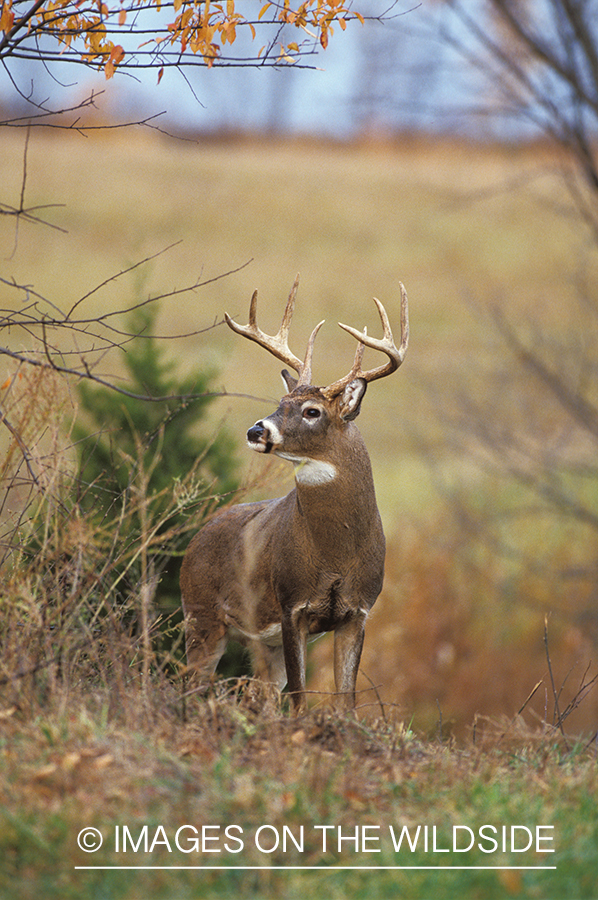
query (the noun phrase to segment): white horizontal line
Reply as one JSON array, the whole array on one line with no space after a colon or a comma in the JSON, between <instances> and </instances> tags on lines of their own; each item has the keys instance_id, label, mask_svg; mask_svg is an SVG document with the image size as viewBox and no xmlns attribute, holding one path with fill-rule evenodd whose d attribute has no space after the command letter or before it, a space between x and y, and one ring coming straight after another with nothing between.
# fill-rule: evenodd
<instances>
[{"instance_id":1,"label":"white horizontal line","mask_svg":"<svg viewBox=\"0 0 598 900\"><path fill-rule=\"evenodd\" d=\"M230 871L249 870L253 871L258 870L270 871L274 870L297 871L372 871L405 870L473 870L511 871L530 870L556 870L558 866L498 866L470 865L458 866L442 865L422 866L416 865L394 866L281 866L277 865L267 866L163 866L75 866L74 870L213 870Z\"/></svg>"}]
</instances>

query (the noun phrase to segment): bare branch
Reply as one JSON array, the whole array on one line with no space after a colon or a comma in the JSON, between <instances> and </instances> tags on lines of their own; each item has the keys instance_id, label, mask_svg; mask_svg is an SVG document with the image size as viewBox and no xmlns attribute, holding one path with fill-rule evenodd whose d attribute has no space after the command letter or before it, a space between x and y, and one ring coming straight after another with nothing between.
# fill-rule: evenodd
<instances>
[{"instance_id":1,"label":"bare branch","mask_svg":"<svg viewBox=\"0 0 598 900\"><path fill-rule=\"evenodd\" d=\"M0 310L0 332L4 328L22 328L38 342L38 348L29 352L13 350L6 346L0 347L0 355L33 367L46 369L81 380L90 380L131 398L156 401L170 398L134 394L117 385L114 380L96 373L98 363L108 351L123 347L129 340L144 336L113 324L115 319L129 315L136 310L163 300L190 293L238 272L250 264L250 260L235 268L207 279L198 278L193 284L149 297L126 307L120 307L96 316L74 316L75 311L91 296L123 276L172 249L174 244L106 279L82 296L64 313L53 303L27 285L21 285L0 277L0 282L25 294L27 298L37 298L23 310ZM59 350L50 345L48 335L51 332L80 334L99 343L81 350ZM211 324L183 334L152 336L159 339L185 338L204 333L224 322L216 321ZM80 361L78 366L64 364L63 359L75 355ZM40 301L52 307L54 314L50 315L40 310L38 305ZM192 399L196 395L189 395L181 399Z\"/></svg>"},{"instance_id":2,"label":"bare branch","mask_svg":"<svg viewBox=\"0 0 598 900\"><path fill-rule=\"evenodd\" d=\"M583 397L579 390L574 389L568 385L559 371L552 369L543 362L539 355L525 346L500 309L494 308L494 321L499 331L515 355L532 371L539 377L560 402L562 406L574 416L585 429L598 438L598 409Z\"/></svg>"},{"instance_id":3,"label":"bare branch","mask_svg":"<svg viewBox=\"0 0 598 900\"><path fill-rule=\"evenodd\" d=\"M37 486L39 486L39 482L37 476L34 471L32 466L31 455L27 447L18 432L9 421L0 408L0 423L6 427L16 442L20 450L30 475L32 482Z\"/></svg>"}]
</instances>

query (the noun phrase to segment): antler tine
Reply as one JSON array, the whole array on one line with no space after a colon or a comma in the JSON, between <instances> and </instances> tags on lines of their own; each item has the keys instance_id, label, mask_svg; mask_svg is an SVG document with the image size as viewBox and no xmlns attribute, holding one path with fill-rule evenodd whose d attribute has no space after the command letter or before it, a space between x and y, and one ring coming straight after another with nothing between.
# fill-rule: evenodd
<instances>
[{"instance_id":1,"label":"antler tine","mask_svg":"<svg viewBox=\"0 0 598 900\"><path fill-rule=\"evenodd\" d=\"M257 304L258 292L256 288L253 293L250 303L249 320L249 327L257 331ZM228 316L225 312L225 316L228 322Z\"/></svg>"},{"instance_id":2,"label":"antler tine","mask_svg":"<svg viewBox=\"0 0 598 900\"><path fill-rule=\"evenodd\" d=\"M296 295L299 282L299 275L297 275L289 296L278 332L273 336L268 335L261 331L257 323L257 290L253 293L250 305L249 322L246 326L239 325L225 312L225 320L231 329L237 333L257 343L298 373L300 379L304 377L306 368L309 370L309 377L311 377L311 357L313 350L313 340L319 327L312 334L304 363L293 354L288 345L288 333L294 309Z\"/></svg>"},{"instance_id":3,"label":"antler tine","mask_svg":"<svg viewBox=\"0 0 598 900\"><path fill-rule=\"evenodd\" d=\"M287 341L290 326L295 307L295 303L299 282L299 272L296 276L288 298L278 335L282 340Z\"/></svg>"},{"instance_id":4,"label":"antler tine","mask_svg":"<svg viewBox=\"0 0 598 900\"><path fill-rule=\"evenodd\" d=\"M323 324L325 320L322 320L313 330L310 336L303 365L297 385L307 385L311 384L312 374L312 363L313 349L316 336Z\"/></svg>"},{"instance_id":5,"label":"antler tine","mask_svg":"<svg viewBox=\"0 0 598 900\"><path fill-rule=\"evenodd\" d=\"M347 375L325 388L323 392L327 397L331 398L337 395L355 378L362 378L368 383L390 374L397 369L403 360L407 349L409 333L408 316L408 303L407 296L404 286L400 282L401 302L401 339L398 349L395 344L387 313L383 305L378 299L374 298L380 317L383 329L383 338L377 339L369 336L365 327L363 333L342 323L338 324L357 340L358 344L353 365L350 371ZM364 372L361 367L365 346L374 349L379 350L388 356L388 361L384 364Z\"/></svg>"}]
</instances>

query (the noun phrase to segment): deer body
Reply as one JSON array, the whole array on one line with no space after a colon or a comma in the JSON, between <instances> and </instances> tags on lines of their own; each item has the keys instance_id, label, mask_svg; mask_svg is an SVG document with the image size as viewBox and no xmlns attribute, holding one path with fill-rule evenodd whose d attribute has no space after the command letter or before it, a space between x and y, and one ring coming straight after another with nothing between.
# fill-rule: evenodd
<instances>
[{"instance_id":1,"label":"deer body","mask_svg":"<svg viewBox=\"0 0 598 900\"><path fill-rule=\"evenodd\" d=\"M313 331L304 364L291 355L287 346L276 345L275 355L297 368L299 380L282 371L288 391L273 414L255 424L247 433L248 446L259 452L273 453L294 463L296 487L283 498L237 505L214 517L193 539L184 558L181 574L182 599L185 615L188 665L204 679L213 673L230 637L251 648L256 675L282 689L287 681L296 712L304 711L306 641L330 630L335 632L334 663L336 689L344 706L353 707L366 618L382 587L386 544L376 503L369 453L353 420L358 415L370 373L361 372L362 342L359 346L353 368L347 377L325 389L310 385L312 344L319 327ZM273 350L255 324L255 294L249 326L228 325ZM296 282L287 306L279 338L292 311ZM406 347L406 297L403 292L402 322L403 342Z\"/></svg>"}]
</instances>

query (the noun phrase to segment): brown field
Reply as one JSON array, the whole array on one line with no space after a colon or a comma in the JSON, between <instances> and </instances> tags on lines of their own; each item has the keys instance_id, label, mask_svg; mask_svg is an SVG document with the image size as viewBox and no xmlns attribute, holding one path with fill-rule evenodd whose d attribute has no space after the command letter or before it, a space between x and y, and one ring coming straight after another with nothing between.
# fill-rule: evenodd
<instances>
[{"instance_id":1,"label":"brown field","mask_svg":"<svg viewBox=\"0 0 598 900\"><path fill-rule=\"evenodd\" d=\"M598 691L588 690L596 669L598 638L595 607L596 503L595 438L508 349L487 312L494 307L595 407L595 243L571 207L558 160L542 147L514 148L416 140L345 145L302 140L175 140L147 130L82 134L32 130L28 152L25 203L49 224L31 224L0 216L1 307L12 311L25 301L8 283L27 285L45 298L39 309L78 307L92 317L204 281L196 290L161 300L159 324L169 355L181 370L216 366L224 395L212 407L210 428L223 421L238 441L238 459L250 491L264 464L243 448L244 431L281 396L277 362L221 325L224 310L242 321L257 286L263 329L275 329L296 271L302 280L290 344L299 356L315 322L327 318L316 345L314 371L321 384L344 374L353 357L352 339L335 326L338 320L379 333L372 296L379 296L396 324L399 279L410 294L411 342L402 370L369 388L359 423L370 450L388 544L385 586L366 631L358 720L337 718L326 711L331 682L330 637L313 644L310 659L311 712L299 723L228 696L199 703L184 697L184 683L152 647L141 648L124 630L77 632L86 579L103 567L106 553L137 552L125 513L116 533L93 532L91 518L71 516L68 529L53 531L52 494L39 515L40 553L27 567L13 567L2 588L3 658L0 682L0 804L2 808L0 893L13 898L268 897L402 897L596 897L595 761ZM95 823L106 834L117 823L162 823L171 831L186 821L299 826L303 823L389 824L421 822L545 823L556 828L558 870L399 874L244 872L190 874L74 872L90 859L74 845L78 828ZM68 425L77 411L74 381L42 373L6 388L17 364L5 356L0 375L3 407L25 424L31 450L55 460L55 494L70 456ZM0 139L1 202L17 205L23 184L24 133L4 129ZM96 358L81 335L46 336L64 351L86 356L100 374L121 375L119 353ZM291 487L290 473L281 463L253 491L275 495ZM14 352L39 346L39 333L13 329L2 337ZM20 450L5 428L1 437L7 479ZM77 557L76 579L52 585L61 559ZM2 510L4 529L13 527L20 494L14 490ZM302 863L355 863L351 856L326 857L312 848ZM175 337L217 323L215 328L193 337ZM503 853L498 861L512 866L522 858ZM267 862L284 866L290 860L277 852ZM145 862L173 862L160 852ZM465 862L488 862L475 850ZM106 849L100 862L120 861ZM241 862L263 863L255 852ZM388 852L377 862L397 863ZM56 603L70 591L71 605Z\"/></svg>"},{"instance_id":2,"label":"brown field","mask_svg":"<svg viewBox=\"0 0 598 900\"><path fill-rule=\"evenodd\" d=\"M249 139L225 143L169 140L153 133L119 132L87 136L33 132L27 160L27 205L61 204L40 214L67 234L40 225L20 227L16 253L14 223L6 217L0 239L6 275L35 289L63 309L124 268L171 247L169 251L91 296L83 307L91 316L151 293L161 293L215 277L248 263L241 271L186 296L162 303L161 331L177 335L222 321L223 310L245 317L253 288L259 288L264 328L275 326L296 271L303 276L293 333L296 347L303 347L314 322L327 318L316 353L315 372L323 384L350 366L353 343L334 323L339 320L376 329L378 322L371 296L377 295L392 313L399 278L407 286L411 307L411 343L408 360L399 376L372 389L360 425L371 450L385 520L392 529L393 520L432 501L419 453L414 454L407 434L413 430L439 436L438 459L443 457L442 434L421 410L421 382L428 382L433 392L457 383L463 372L474 375L497 353L496 338L478 316L488 304L501 301L522 321L537 313L548 327L575 304L573 273L583 262L584 245L571 221L554 207L565 200L558 172L542 152L414 142L359 146L294 142L278 144ZM277 364L221 326L206 336L180 340L172 347L178 360L218 365L226 391L252 394L270 404L280 394ZM9 203L17 204L22 178L23 134L2 134L0 158ZM239 438L266 406L237 398L222 404L216 414L229 414ZM104 360L103 371L117 367L117 360ZM11 334L11 345L20 345L23 335ZM4 288L6 305L16 302Z\"/></svg>"},{"instance_id":3,"label":"brown field","mask_svg":"<svg viewBox=\"0 0 598 900\"><path fill-rule=\"evenodd\" d=\"M169 336L220 323L224 309L243 320L252 290L259 287L263 328L275 328L295 272L303 275L292 340L299 353L316 320L328 319L316 345L315 374L324 384L341 374L352 360L352 340L334 325L339 320L378 329L372 295L380 297L396 322L397 280L403 280L410 297L411 343L401 372L371 387L359 422L371 452L381 510L390 542L386 588L371 620L363 667L385 701L398 703L406 715L433 729L440 703L446 720L467 727L476 715L512 714L546 670L543 615L550 614L560 677L594 657L593 632L580 626L588 585L576 585L576 598L546 570L546 578L517 575L512 564L488 547L469 552L471 542L444 491L465 496L480 518L508 496L510 505L522 504L508 484L480 470L476 436L460 434L463 396L471 405L470 415L504 416L504 429L521 430L527 441L561 440L570 425L548 405L534 380L520 373L483 312L495 302L528 332L538 324L550 335L566 332L573 342L586 325L578 285L591 277L592 257L582 225L563 211L566 198L557 162L543 148L515 149L412 140L344 146L304 141L276 143L250 138L228 142L175 140L150 132L97 133L89 137L33 131L27 159L27 205L61 204L39 215L67 232L22 223L17 236L11 219L3 219L0 243L6 277L30 286L64 310L90 290L136 262L171 249L91 295L81 307L91 316L248 265L227 277L161 304L160 331ZM239 442L239 463L258 474L263 464L243 449L243 433L279 396L278 364L221 325L204 335L169 341L178 364L218 366L220 383L231 395L214 406L214 422L224 418ZM593 532L567 533L563 523L540 528L518 520L511 532L519 553L544 559L548 540L558 556L571 541L584 557ZM0 149L5 199L16 204L22 181L24 135L4 132ZM289 468L281 464L266 490L275 495L291 486ZM583 437L568 429L567 454L587 459ZM314 668L328 668L329 641L322 641L313 651ZM592 727L597 703L588 699L579 727ZM98 372L119 371L118 355L103 358ZM27 347L28 336L14 331L8 337L13 349ZM16 294L3 286L4 306L14 305ZM9 360L2 379L13 371Z\"/></svg>"},{"instance_id":4,"label":"brown field","mask_svg":"<svg viewBox=\"0 0 598 900\"><path fill-rule=\"evenodd\" d=\"M548 574L527 587L533 594L513 603L500 600L512 568L491 552L468 564L495 571L472 592L472 574L446 572L446 555L457 555L468 540L438 490L441 485L466 493L480 508L491 509L510 488L482 473L474 455L454 446L459 425L458 400L465 396L532 440L561 439L569 424L547 405L536 384L519 372L483 313L494 302L528 330L538 324L550 334L566 331L572 341L585 324L578 283L591 275L592 258L582 225L562 211L566 198L557 163L543 148L517 149L416 141L344 146L303 141L273 143L253 138L228 142L171 140L150 132L99 133L90 137L34 131L27 159L27 205L61 204L39 215L67 233L42 225L21 225L16 240L13 221L4 218L0 238L5 273L64 309L124 268L172 247L145 265L91 295L82 307L91 316L248 265L239 272L161 304L160 331L169 336L220 323L224 309L243 320L252 290L259 287L263 328L275 328L295 272L303 275L292 337L299 353L316 320L328 319L316 346L315 374L324 383L340 375L352 360L352 340L334 325L339 319L377 332L374 293L396 317L397 281L402 279L410 296L411 343L402 371L370 388L359 423L371 452L380 505L390 542L388 585L372 619L363 666L387 700L405 704L405 715L424 690L428 728L441 700L448 706L447 718L469 723L473 714L510 713L546 670L542 640L544 613L554 614L555 639L565 629L562 671L593 652L570 597L563 601ZM206 334L169 342L179 365L203 363L220 369L219 383L232 395L214 406L214 421L224 419L239 441L239 463L257 474L263 464L243 450L243 433L279 396L278 363L221 325ZM0 150L6 200L16 204L22 181L23 134L4 132ZM516 539L541 560L547 538L562 546L561 531L535 533L520 522ZM291 474L283 464L271 477L270 494L288 490ZM505 658L504 636L495 647L497 635L509 635L508 668L497 678L496 665ZM569 453L586 456L581 436L568 435ZM118 371L118 356L103 358L98 372ZM14 350L27 346L27 336L14 331L8 338ZM480 641L479 628L489 613L496 627ZM411 684L415 655L426 686ZM491 683L478 693L482 660ZM324 641L313 653L323 664L329 649ZM15 305L15 294L4 286L4 306ZM584 544L593 536L576 533L573 540Z\"/></svg>"}]
</instances>

